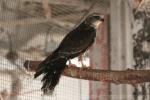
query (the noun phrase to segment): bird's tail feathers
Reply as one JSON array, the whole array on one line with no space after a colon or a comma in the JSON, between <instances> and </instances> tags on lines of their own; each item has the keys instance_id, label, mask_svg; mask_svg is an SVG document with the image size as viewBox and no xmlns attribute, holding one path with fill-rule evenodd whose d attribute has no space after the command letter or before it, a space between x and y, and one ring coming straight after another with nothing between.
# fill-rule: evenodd
<instances>
[{"instance_id":1,"label":"bird's tail feathers","mask_svg":"<svg viewBox=\"0 0 150 100\"><path fill-rule=\"evenodd\" d=\"M55 57L56 56L55 53L53 53L50 55L43 61L39 64L36 70L36 73L34 74L34 78L36 78L42 74L47 67L48 69L51 62Z\"/></svg>"},{"instance_id":2,"label":"bird's tail feathers","mask_svg":"<svg viewBox=\"0 0 150 100\"><path fill-rule=\"evenodd\" d=\"M35 75L34 76L35 78L42 74L44 74L43 79L42 78L43 85L41 89L43 90L44 94L49 94L53 93L53 91L55 87L59 81L59 79L61 75L61 74L63 71L66 65L67 59L60 57L61 58L56 58L52 57L54 58L47 59L40 64L38 69L37 70Z\"/></svg>"}]
</instances>

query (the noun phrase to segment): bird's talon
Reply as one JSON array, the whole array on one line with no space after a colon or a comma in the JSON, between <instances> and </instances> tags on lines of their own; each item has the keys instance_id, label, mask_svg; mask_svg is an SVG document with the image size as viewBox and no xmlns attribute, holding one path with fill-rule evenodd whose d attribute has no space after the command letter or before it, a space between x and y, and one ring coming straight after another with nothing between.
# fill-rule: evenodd
<instances>
[{"instance_id":1,"label":"bird's talon","mask_svg":"<svg viewBox=\"0 0 150 100\"><path fill-rule=\"evenodd\" d=\"M69 62L68 67L72 67L77 65L74 64L73 65L69 59Z\"/></svg>"},{"instance_id":2,"label":"bird's talon","mask_svg":"<svg viewBox=\"0 0 150 100\"><path fill-rule=\"evenodd\" d=\"M73 67L77 65L74 64L69 64L68 67Z\"/></svg>"}]
</instances>

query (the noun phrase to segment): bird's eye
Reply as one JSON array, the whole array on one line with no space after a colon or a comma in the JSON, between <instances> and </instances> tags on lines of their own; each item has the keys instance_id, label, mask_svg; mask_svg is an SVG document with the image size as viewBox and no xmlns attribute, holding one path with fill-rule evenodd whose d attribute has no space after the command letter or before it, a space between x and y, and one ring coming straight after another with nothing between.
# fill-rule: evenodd
<instances>
[{"instance_id":1,"label":"bird's eye","mask_svg":"<svg viewBox=\"0 0 150 100\"><path fill-rule=\"evenodd\" d=\"M94 16L95 19L99 19L101 17L97 16Z\"/></svg>"}]
</instances>

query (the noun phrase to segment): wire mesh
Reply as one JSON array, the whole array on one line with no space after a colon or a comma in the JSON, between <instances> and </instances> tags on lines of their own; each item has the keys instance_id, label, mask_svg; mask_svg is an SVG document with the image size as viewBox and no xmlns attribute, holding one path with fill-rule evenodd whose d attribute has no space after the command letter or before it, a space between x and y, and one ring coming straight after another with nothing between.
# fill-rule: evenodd
<instances>
[{"instance_id":1,"label":"wire mesh","mask_svg":"<svg viewBox=\"0 0 150 100\"><path fill-rule=\"evenodd\" d=\"M63 38L73 27L80 22L82 18L90 13L95 12L103 12L108 13L109 3L107 0L103 1L104 0L91 0L93 1L85 0L28 0L0 0L0 48L0 65L1 63L0 69L1 73L0 78L0 100L71 100L69 99L76 100L89 100L89 85L88 81L74 79L62 76L61 80L54 93L53 96L47 96L43 94L40 88L42 86L41 81L41 77L37 79L33 79L33 73L27 71L23 68L23 64L25 60L42 60L55 49ZM72 62L78 63L76 59ZM89 64L89 60L86 60L86 63Z\"/></svg>"},{"instance_id":2,"label":"wire mesh","mask_svg":"<svg viewBox=\"0 0 150 100\"><path fill-rule=\"evenodd\" d=\"M40 89L42 85L41 80L42 76L36 79L33 78L33 72L28 72L23 66L24 60L42 60L54 50L56 49L60 42L67 33L75 27L89 14L93 12L97 12L101 13L105 15L110 15L110 0L0 0L0 62L0 100L71 100L89 100L90 98L89 81L75 79L63 76L62 76L58 86L57 86L53 95L51 96L44 95ZM150 4L149 0L136 0L141 1L137 8L134 23L136 27L133 30L135 36L143 37L140 32L144 32L144 38L142 42L141 41L142 48L137 50L144 50L145 53L142 52L143 55L140 55L141 61L141 65L135 66L141 66L144 61L143 69L149 69L150 63L149 58L150 60L150 56L149 32L149 14ZM137 100L148 100L150 92L150 84L142 84L134 89L132 96L132 99ZM87 65L89 65L89 56L88 53L84 60ZM81 65L76 58L72 62L81 66ZM109 28L107 30L109 34L111 26L108 25ZM139 64L139 59L136 63ZM123 11L120 15L125 13ZM134 57L136 57L136 53L135 53ZM108 24L110 24L108 19ZM133 35L133 40L135 39ZM110 42L112 40L107 40ZM125 0L128 2L129 0ZM118 86L118 90L120 89ZM126 91L125 89L122 91ZM110 37L107 38L110 39ZM143 58L146 57L146 59Z\"/></svg>"}]
</instances>

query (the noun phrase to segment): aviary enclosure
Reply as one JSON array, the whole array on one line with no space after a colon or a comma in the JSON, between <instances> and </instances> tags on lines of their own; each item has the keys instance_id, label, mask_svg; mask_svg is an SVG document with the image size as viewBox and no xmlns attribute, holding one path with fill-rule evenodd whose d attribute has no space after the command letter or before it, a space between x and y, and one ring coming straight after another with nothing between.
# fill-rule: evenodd
<instances>
[{"instance_id":1,"label":"aviary enclosure","mask_svg":"<svg viewBox=\"0 0 150 100\"><path fill-rule=\"evenodd\" d=\"M149 78L150 70L150 4L150 0L0 0L0 100L149 100L150 98L150 76ZM42 85L42 76L35 79L34 75L39 63L45 59L49 55L57 48L64 37L75 28L92 13L98 13L104 16L104 22L100 25L96 31L96 36L94 44L84 53L82 57L77 57L71 60L72 65L70 67L66 67L62 74L59 82L54 90L53 94L47 95L44 94L41 89ZM79 43L79 41L75 41L75 45ZM82 61L86 66L82 66Z\"/></svg>"}]
</instances>

